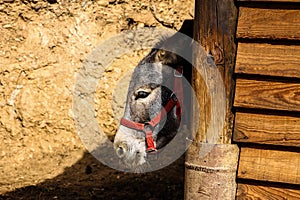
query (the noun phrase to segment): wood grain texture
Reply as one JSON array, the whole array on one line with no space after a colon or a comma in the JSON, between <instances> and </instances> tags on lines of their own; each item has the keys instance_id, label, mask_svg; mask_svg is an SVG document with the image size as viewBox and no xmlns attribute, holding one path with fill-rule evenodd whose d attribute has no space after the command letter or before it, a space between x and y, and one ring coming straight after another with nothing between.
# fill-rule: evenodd
<instances>
[{"instance_id":1,"label":"wood grain texture","mask_svg":"<svg viewBox=\"0 0 300 200\"><path fill-rule=\"evenodd\" d=\"M273 76L280 76L287 77L300 78L300 45L275 45L263 43L239 43L238 46L237 57L236 62L235 73L242 74L255 74Z\"/></svg>"},{"instance_id":2,"label":"wood grain texture","mask_svg":"<svg viewBox=\"0 0 300 200\"><path fill-rule=\"evenodd\" d=\"M242 147L240 153L240 157L238 171L238 178L266 181L285 183L294 184L300 184L300 152L294 152L274 150L259 149L244 147Z\"/></svg>"},{"instance_id":3,"label":"wood grain texture","mask_svg":"<svg viewBox=\"0 0 300 200\"><path fill-rule=\"evenodd\" d=\"M239 15L237 31L237 38L264 39L277 39L300 40L300 10L284 9L268 9L258 8L240 7L239 11Z\"/></svg>"},{"instance_id":4,"label":"wood grain texture","mask_svg":"<svg viewBox=\"0 0 300 200\"><path fill-rule=\"evenodd\" d=\"M242 183L238 183L238 187L236 199L239 200L250 199L248 200L257 199L280 200L285 200L287 199L292 200L296 200L300 199L300 190L287 188L274 187L266 185L255 185Z\"/></svg>"},{"instance_id":5,"label":"wood grain texture","mask_svg":"<svg viewBox=\"0 0 300 200\"><path fill-rule=\"evenodd\" d=\"M236 107L252 108L265 109L281 110L290 111L300 111L300 82L281 82L260 80L256 80L237 78L236 83L236 89L234 105Z\"/></svg>"},{"instance_id":6,"label":"wood grain texture","mask_svg":"<svg viewBox=\"0 0 300 200\"><path fill-rule=\"evenodd\" d=\"M226 95L226 118L224 128L218 143L230 143L232 138L233 116L232 109L234 89L234 81L232 77L234 72L236 49L237 44L235 39L237 20L237 8L232 0L224 0L220 1L216 0L196 0L195 5L194 40L203 46L207 53L211 54L214 58L214 61L217 66L223 80L221 84L225 85ZM209 119L209 98L215 98L213 97L207 97L204 93L209 83L199 84L198 83L202 75L195 70L193 73L193 85L198 97L198 101L200 106L201 120L198 133L205 133L206 125L209 122L203 118ZM200 56L196 55L194 57L194 62L196 67L203 64L199 58L196 58ZM199 140L205 141L206 137L202 135Z\"/></svg>"},{"instance_id":7,"label":"wood grain texture","mask_svg":"<svg viewBox=\"0 0 300 200\"><path fill-rule=\"evenodd\" d=\"M238 150L237 146L231 144L233 122L232 103L234 88L234 84L233 77L236 51L235 34L237 19L237 9L233 0L205 0L195 0L195 6L194 29L194 40L198 42L202 47L193 48L193 62L192 85L197 97L198 109L193 109L193 120L192 124L199 124L199 127L194 127L193 132L196 132L196 136L187 153L185 188L185 199L235 199L236 187L236 172L238 161ZM216 147L217 153L213 150L207 154L206 164L211 166L202 166L203 152L205 149L193 144L198 143L208 143L214 146L213 144L225 144L223 150ZM220 169L229 165L232 166L229 171ZM214 60L208 57L208 53L214 56ZM202 169L204 173L201 173Z\"/></svg>"},{"instance_id":8,"label":"wood grain texture","mask_svg":"<svg viewBox=\"0 0 300 200\"><path fill-rule=\"evenodd\" d=\"M187 154L185 164L185 191L186 191L184 199L188 200L193 199L209 200L212 199L235 199L236 189L236 175L239 149L237 145L227 144L217 144L219 145L201 143L203 144L192 144L189 149L190 154ZM206 153L203 152L207 149Z\"/></svg>"},{"instance_id":9,"label":"wood grain texture","mask_svg":"<svg viewBox=\"0 0 300 200\"><path fill-rule=\"evenodd\" d=\"M277 115L265 114L249 113L237 112L235 118L235 126L234 130L233 139L236 142L250 143L265 144L276 145L291 146L300 147L300 116L291 116Z\"/></svg>"}]
</instances>

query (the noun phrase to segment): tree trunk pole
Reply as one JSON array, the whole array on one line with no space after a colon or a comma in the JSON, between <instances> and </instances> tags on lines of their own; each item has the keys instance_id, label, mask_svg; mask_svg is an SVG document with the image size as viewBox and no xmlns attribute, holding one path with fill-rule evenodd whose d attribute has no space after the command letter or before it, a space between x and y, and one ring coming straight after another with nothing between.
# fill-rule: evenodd
<instances>
[{"instance_id":1,"label":"tree trunk pole","mask_svg":"<svg viewBox=\"0 0 300 200\"><path fill-rule=\"evenodd\" d=\"M185 199L189 200L194 199L235 199L236 187L236 174L239 150L236 145L231 144L233 121L232 105L234 90L233 74L235 61L236 49L235 37L237 18L237 9L234 4L234 0L196 0L195 7L194 32L194 40L198 42L203 48L197 46L193 51L193 57L194 65L192 81L193 88L196 94L198 103L198 109L194 109L192 125L200 123L195 129L196 135L193 143L190 147L187 153L185 167L186 165ZM212 54L213 60L208 57ZM198 110L197 114L194 110Z\"/></svg>"}]
</instances>

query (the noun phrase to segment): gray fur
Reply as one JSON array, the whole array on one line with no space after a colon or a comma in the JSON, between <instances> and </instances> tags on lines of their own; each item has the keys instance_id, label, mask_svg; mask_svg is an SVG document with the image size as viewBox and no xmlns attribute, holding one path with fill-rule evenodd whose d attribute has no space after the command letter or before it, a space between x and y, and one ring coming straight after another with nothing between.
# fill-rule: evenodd
<instances>
[{"instance_id":1,"label":"gray fur","mask_svg":"<svg viewBox=\"0 0 300 200\"><path fill-rule=\"evenodd\" d=\"M130 82L124 116L127 119L135 122L142 123L149 121L155 117L169 100L172 93L174 81L174 66L179 65L184 65L184 62L182 58L173 53L163 50L163 47L172 45L174 41L174 36L158 44L139 64L135 69ZM147 159L145 138L145 134L141 131L134 130L121 125L120 126L115 137L114 144L117 154L122 160L124 164L130 168L137 168L146 163ZM154 139L157 149L163 148L176 134L180 125L179 121L176 115L175 108L167 115L166 119L162 120L155 128L153 132ZM184 50L187 46L180 43L180 41L177 41L176 45L172 48ZM137 98L138 91L144 91L150 94L145 98Z\"/></svg>"}]
</instances>

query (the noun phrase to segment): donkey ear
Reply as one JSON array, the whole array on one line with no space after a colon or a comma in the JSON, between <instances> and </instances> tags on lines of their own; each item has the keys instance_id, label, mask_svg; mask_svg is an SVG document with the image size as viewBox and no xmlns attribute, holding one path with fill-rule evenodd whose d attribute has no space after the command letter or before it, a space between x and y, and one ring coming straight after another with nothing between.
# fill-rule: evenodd
<instances>
[{"instance_id":1,"label":"donkey ear","mask_svg":"<svg viewBox=\"0 0 300 200\"><path fill-rule=\"evenodd\" d=\"M192 54L192 50L191 46L192 44L193 30L193 20L185 20L180 30L171 37L169 38L164 42L163 47L164 47L170 51L170 53L164 54L167 56L163 56L169 58L168 61L173 64L181 60L178 55L188 60L190 59Z\"/></svg>"},{"instance_id":2,"label":"donkey ear","mask_svg":"<svg viewBox=\"0 0 300 200\"><path fill-rule=\"evenodd\" d=\"M193 32L194 24L194 20L190 19L189 20L185 20L182 25L179 31L179 32L188 36L191 38L193 38Z\"/></svg>"},{"instance_id":3,"label":"donkey ear","mask_svg":"<svg viewBox=\"0 0 300 200\"><path fill-rule=\"evenodd\" d=\"M147 59L148 63L150 60L154 62L161 62L164 64L176 64L182 60L180 56L189 60L192 54L191 52L191 48L193 33L193 24L194 26L193 20L185 20L180 30L172 36L171 37L161 41L153 51L149 55L146 59ZM145 58L141 63L146 62Z\"/></svg>"},{"instance_id":4,"label":"donkey ear","mask_svg":"<svg viewBox=\"0 0 300 200\"><path fill-rule=\"evenodd\" d=\"M184 51L188 48L189 48L192 42L193 34L193 29L194 21L192 20L185 20L179 31L171 37L165 41L165 42L164 46L173 51L173 52Z\"/></svg>"},{"instance_id":5,"label":"donkey ear","mask_svg":"<svg viewBox=\"0 0 300 200\"><path fill-rule=\"evenodd\" d=\"M165 59L167 55L167 52L164 50L161 49L157 50L156 56L156 60L159 61L161 61Z\"/></svg>"},{"instance_id":6,"label":"donkey ear","mask_svg":"<svg viewBox=\"0 0 300 200\"><path fill-rule=\"evenodd\" d=\"M178 58L177 55L172 52L166 51L162 49L158 49L154 57L156 63L157 62L161 62L163 64L167 64L165 65L172 64L176 64L178 62Z\"/></svg>"},{"instance_id":7,"label":"donkey ear","mask_svg":"<svg viewBox=\"0 0 300 200\"><path fill-rule=\"evenodd\" d=\"M192 41L193 36L193 32L194 20L185 20L182 25L180 29L177 34L174 35L176 41L180 48L185 48L189 47Z\"/></svg>"}]
</instances>

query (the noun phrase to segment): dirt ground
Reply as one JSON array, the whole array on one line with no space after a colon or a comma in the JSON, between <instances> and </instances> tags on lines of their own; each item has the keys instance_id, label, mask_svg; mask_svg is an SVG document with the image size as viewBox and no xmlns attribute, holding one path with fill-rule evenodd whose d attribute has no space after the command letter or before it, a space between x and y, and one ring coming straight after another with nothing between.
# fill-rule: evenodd
<instances>
[{"instance_id":1,"label":"dirt ground","mask_svg":"<svg viewBox=\"0 0 300 200\"><path fill-rule=\"evenodd\" d=\"M171 165L161 170L145 174L130 174L113 170L102 164L88 153L79 138L72 116L72 94L76 75L87 55L100 43L123 31L144 27L163 27L178 30L185 19L191 19L193 15L194 0L188 0L85 0L0 0L0 134L0 199L150 199L183 199L184 178L183 157ZM108 70L106 70L98 85L95 103L95 111L102 129L108 136L113 137L118 125L117 117L122 111L112 108L113 96L117 84L128 70L133 68L146 53L138 51L122 57L114 61Z\"/></svg>"}]
</instances>

